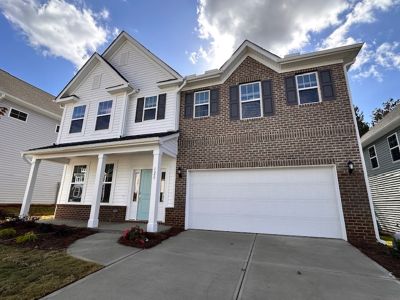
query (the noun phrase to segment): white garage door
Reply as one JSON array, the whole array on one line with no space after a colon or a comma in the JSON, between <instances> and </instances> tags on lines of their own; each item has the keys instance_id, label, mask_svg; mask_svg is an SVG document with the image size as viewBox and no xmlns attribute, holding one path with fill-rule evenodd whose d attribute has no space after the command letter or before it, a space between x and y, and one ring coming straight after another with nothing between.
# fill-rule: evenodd
<instances>
[{"instance_id":1,"label":"white garage door","mask_svg":"<svg viewBox=\"0 0 400 300\"><path fill-rule=\"evenodd\" d=\"M279 168L188 171L188 191L186 221L186 228L214 230L307 236L337 238L346 238L342 229L343 219L340 201L337 194L336 172L330 167L312 167L308 168Z\"/></svg>"}]
</instances>

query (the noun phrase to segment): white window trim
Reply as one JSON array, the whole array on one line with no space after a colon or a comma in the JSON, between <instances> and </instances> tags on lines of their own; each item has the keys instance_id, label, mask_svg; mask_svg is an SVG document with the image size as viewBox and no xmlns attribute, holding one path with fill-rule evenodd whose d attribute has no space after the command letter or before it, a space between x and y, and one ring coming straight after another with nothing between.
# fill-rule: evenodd
<instances>
[{"instance_id":1,"label":"white window trim","mask_svg":"<svg viewBox=\"0 0 400 300\"><path fill-rule=\"evenodd\" d=\"M117 166L117 161L107 161L106 164L113 164L114 166L113 173L113 177L111 183L111 188L109 202L100 202L100 205L104 205L105 206L109 205L113 205L114 199L114 192L116 183L115 182L116 178ZM102 185L105 185L103 184L107 182L104 181L104 176L103 179ZM109 183L108 181L107 183Z\"/></svg>"},{"instance_id":2,"label":"white window trim","mask_svg":"<svg viewBox=\"0 0 400 300\"><path fill-rule=\"evenodd\" d=\"M400 151L400 145L398 137L397 132L396 132L392 134L387 137L387 139L389 147L390 154L392 161L392 163L399 163L400 161L400 159L395 161L394 162L393 157L391 151L392 149L399 148ZM389 141L389 137L393 136L393 134L396 138L397 142L397 146L393 147L390 147Z\"/></svg>"},{"instance_id":3,"label":"white window trim","mask_svg":"<svg viewBox=\"0 0 400 300\"><path fill-rule=\"evenodd\" d=\"M257 81L256 82L252 82L240 84L239 87L239 104L240 116L240 120L250 120L255 119L262 118L264 114L263 111L263 105L261 81ZM244 100L243 102L241 99L241 86L252 84L255 84L253 83L258 83L260 92L260 98L258 99ZM259 117L243 118L242 115L242 103L254 102L258 101L260 102L260 115Z\"/></svg>"},{"instance_id":4,"label":"white window trim","mask_svg":"<svg viewBox=\"0 0 400 300\"><path fill-rule=\"evenodd\" d=\"M13 119L16 120L20 121L21 122L27 123L29 117L29 113L27 113L21 110L11 107L10 106L8 116ZM11 116L11 111L14 110L20 112L25 113L27 116L25 121Z\"/></svg>"},{"instance_id":5,"label":"white window trim","mask_svg":"<svg viewBox=\"0 0 400 300\"><path fill-rule=\"evenodd\" d=\"M96 120L94 126L94 131L97 132L103 132L108 131L111 129L112 119L112 115L114 107L114 103L113 99L108 100L100 101L97 106L97 111ZM96 126L98 117L107 116L109 115L110 117L109 124L107 129L97 129L96 131ZM98 110L100 105L100 103L107 102L110 101L112 102L111 109L111 110L109 113L105 114L98 114Z\"/></svg>"},{"instance_id":6,"label":"white window trim","mask_svg":"<svg viewBox=\"0 0 400 300\"><path fill-rule=\"evenodd\" d=\"M313 72L304 73L296 75L295 74L296 89L298 101L298 105L308 105L317 103L321 103L322 101L321 91L320 88L318 72L317 71L313 71ZM299 92L303 90L314 89L317 88L319 100L318 102L304 103L300 103L300 94ZM313 87L299 88L298 85L297 77L306 75L310 75L308 74L316 74L316 77L317 87Z\"/></svg>"},{"instance_id":7,"label":"white window trim","mask_svg":"<svg viewBox=\"0 0 400 300\"><path fill-rule=\"evenodd\" d=\"M151 121L157 120L158 106L159 96L157 95L155 96L150 96L144 97L143 110L142 122ZM153 119L146 120L144 119L145 115L145 111L148 110L154 109L154 107L148 108L145 107L146 101L147 98L151 98L152 97L156 97L155 116L155 118Z\"/></svg>"},{"instance_id":8,"label":"white window trim","mask_svg":"<svg viewBox=\"0 0 400 300\"><path fill-rule=\"evenodd\" d=\"M210 115L210 90L202 90L204 91L199 91L194 93L193 104L194 104L193 109L193 118L199 119L209 117ZM208 105L208 114L206 116L202 116L196 117L195 114L195 110L196 106L201 106L203 105ZM195 101L196 98L196 94L201 93L203 93L206 92L208 93L208 102L206 103L196 104Z\"/></svg>"},{"instance_id":9,"label":"white window trim","mask_svg":"<svg viewBox=\"0 0 400 300\"><path fill-rule=\"evenodd\" d=\"M87 115L89 110L89 105L87 104L80 104L82 105L77 105L73 107L72 108L71 121L69 125L68 132L69 135L73 135L77 136L79 135L83 135L85 130L86 124ZM79 119L83 119L82 126L82 128L80 132L70 133L70 129L72 122L72 121L77 120L81 120ZM80 106L86 106L84 116L83 118L73 118L73 114L75 107L79 107Z\"/></svg>"},{"instance_id":10,"label":"white window trim","mask_svg":"<svg viewBox=\"0 0 400 300\"><path fill-rule=\"evenodd\" d=\"M55 133L57 133L59 133L61 128L59 124L55 126ZM58 128L58 132L57 132L57 128Z\"/></svg>"},{"instance_id":11,"label":"white window trim","mask_svg":"<svg viewBox=\"0 0 400 300\"><path fill-rule=\"evenodd\" d=\"M89 164L83 163L78 163L73 165L72 166L72 170L69 187L66 202L68 204L84 204L84 197L86 193L86 189L87 185L86 185L88 178L87 178L89 175ZM84 181L82 183L83 186L82 191L81 198L79 202L70 201L69 198L69 197L71 190L71 186L76 182L72 182L72 181L74 177L74 170L75 166L86 166L86 173L84 177Z\"/></svg>"},{"instance_id":12,"label":"white window trim","mask_svg":"<svg viewBox=\"0 0 400 300\"><path fill-rule=\"evenodd\" d=\"M368 148L368 155L371 165L371 169L375 170L378 169L379 169L380 165L378 158L376 149L375 145L372 145L372 146ZM372 159L375 158L376 158L378 166L374 168L372 164ZM370 154L369 150L371 149L372 147L374 150L375 156L371 157Z\"/></svg>"}]
</instances>

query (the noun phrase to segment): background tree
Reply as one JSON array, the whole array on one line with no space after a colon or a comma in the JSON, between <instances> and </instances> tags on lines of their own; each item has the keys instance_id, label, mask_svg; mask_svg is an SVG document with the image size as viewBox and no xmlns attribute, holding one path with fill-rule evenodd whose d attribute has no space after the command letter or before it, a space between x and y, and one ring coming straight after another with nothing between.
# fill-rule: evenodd
<instances>
[{"instance_id":1,"label":"background tree","mask_svg":"<svg viewBox=\"0 0 400 300\"><path fill-rule=\"evenodd\" d=\"M369 131L369 125L364 119L364 113L356 106L354 106L354 110L356 118L359 134L360 137L364 135L365 133Z\"/></svg>"},{"instance_id":2,"label":"background tree","mask_svg":"<svg viewBox=\"0 0 400 300\"><path fill-rule=\"evenodd\" d=\"M400 103L400 99L395 100L392 98L382 103L382 106L373 110L372 114L372 118L371 123L373 127L377 122L378 122L391 111Z\"/></svg>"}]
</instances>

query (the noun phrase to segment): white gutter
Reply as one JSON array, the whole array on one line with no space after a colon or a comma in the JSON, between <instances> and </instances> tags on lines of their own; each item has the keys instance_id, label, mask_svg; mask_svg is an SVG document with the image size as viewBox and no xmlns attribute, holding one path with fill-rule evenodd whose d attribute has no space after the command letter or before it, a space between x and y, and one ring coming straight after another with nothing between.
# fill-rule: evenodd
<instances>
[{"instance_id":1,"label":"white gutter","mask_svg":"<svg viewBox=\"0 0 400 300\"><path fill-rule=\"evenodd\" d=\"M357 123L355 113L353 107L352 95L351 94L350 89L347 72L348 69L347 66L350 67L355 61L355 57L351 62L344 64L344 71L347 87L347 91L349 96L354 125L356 130L357 142L361 159L362 168L363 170L365 183L366 185L371 214L373 222L374 229L376 240L380 243L386 245L386 242L380 238L375 212L372 199L370 186L364 157L361 143L357 128Z\"/></svg>"},{"instance_id":2,"label":"white gutter","mask_svg":"<svg viewBox=\"0 0 400 300\"><path fill-rule=\"evenodd\" d=\"M26 157L24 153L21 153L21 156L24 161L28 164L31 165L32 163L32 161L31 161Z\"/></svg>"}]
</instances>

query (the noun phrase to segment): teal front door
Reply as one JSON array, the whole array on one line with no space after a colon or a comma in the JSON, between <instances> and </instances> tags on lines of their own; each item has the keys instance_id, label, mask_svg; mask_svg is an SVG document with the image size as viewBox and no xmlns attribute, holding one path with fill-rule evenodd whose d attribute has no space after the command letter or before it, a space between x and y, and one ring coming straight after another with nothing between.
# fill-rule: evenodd
<instances>
[{"instance_id":1,"label":"teal front door","mask_svg":"<svg viewBox=\"0 0 400 300\"><path fill-rule=\"evenodd\" d=\"M140 183L138 202L137 216L137 220L148 220L149 210L149 206L151 187L152 170L146 170L141 170Z\"/></svg>"}]
</instances>

